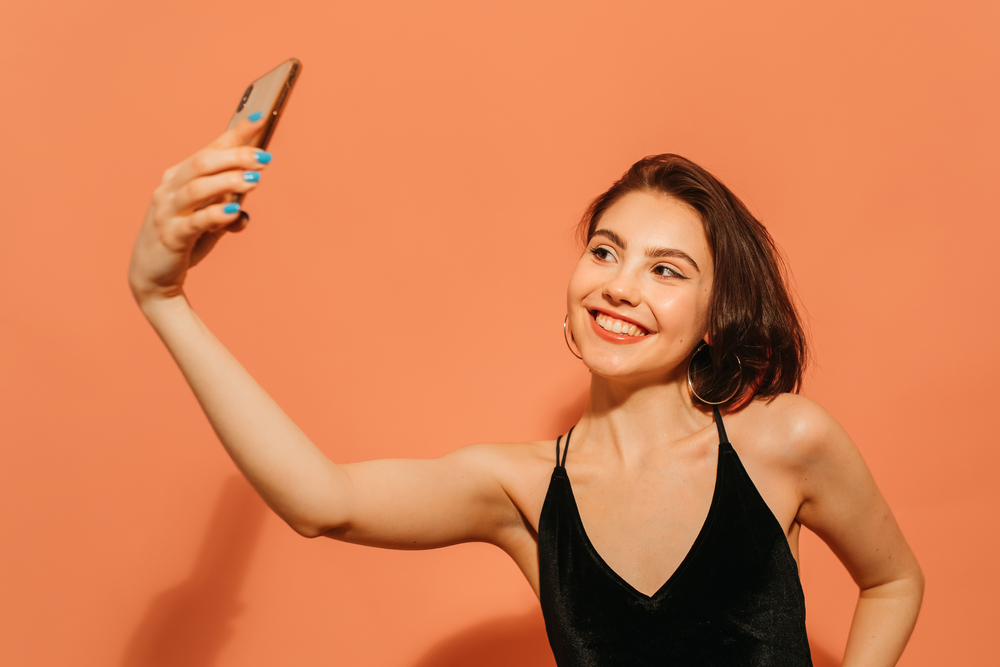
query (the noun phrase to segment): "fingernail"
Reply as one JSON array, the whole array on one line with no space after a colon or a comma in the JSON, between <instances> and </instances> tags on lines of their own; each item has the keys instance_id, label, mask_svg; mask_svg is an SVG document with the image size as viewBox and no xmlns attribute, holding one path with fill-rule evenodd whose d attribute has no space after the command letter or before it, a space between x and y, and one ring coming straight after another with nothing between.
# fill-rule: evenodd
<instances>
[{"instance_id":1,"label":"fingernail","mask_svg":"<svg viewBox=\"0 0 1000 667\"><path fill-rule=\"evenodd\" d=\"M247 171L242 175L245 181L254 183L260 181L260 173L256 171Z\"/></svg>"},{"instance_id":2,"label":"fingernail","mask_svg":"<svg viewBox=\"0 0 1000 667\"><path fill-rule=\"evenodd\" d=\"M272 161L272 156L269 152L263 151L255 151L255 158L259 163L263 164L267 164Z\"/></svg>"},{"instance_id":3,"label":"fingernail","mask_svg":"<svg viewBox=\"0 0 1000 667\"><path fill-rule=\"evenodd\" d=\"M238 212L240 209L240 203L233 202L226 205L223 210L227 214L232 214Z\"/></svg>"},{"instance_id":4,"label":"fingernail","mask_svg":"<svg viewBox=\"0 0 1000 667\"><path fill-rule=\"evenodd\" d=\"M262 117L262 112L258 111L249 115L248 118L249 121L254 122L259 121Z\"/></svg>"}]
</instances>

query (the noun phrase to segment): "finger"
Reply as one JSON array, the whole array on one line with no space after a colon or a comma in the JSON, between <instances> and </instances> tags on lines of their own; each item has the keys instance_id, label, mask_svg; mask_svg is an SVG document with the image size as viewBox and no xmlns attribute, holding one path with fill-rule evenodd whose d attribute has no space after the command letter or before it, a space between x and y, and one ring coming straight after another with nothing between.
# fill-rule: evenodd
<instances>
[{"instance_id":1,"label":"finger","mask_svg":"<svg viewBox=\"0 0 1000 667\"><path fill-rule=\"evenodd\" d=\"M253 137L263 130L264 124L261 120L263 115L262 111L249 114L251 115L242 120L234 127L229 129L212 142L208 147L217 148L231 148L249 143Z\"/></svg>"},{"instance_id":2,"label":"finger","mask_svg":"<svg viewBox=\"0 0 1000 667\"><path fill-rule=\"evenodd\" d=\"M176 249L192 247L194 243L207 234L221 236L225 227L239 220L240 206L237 202L227 203L214 204L199 210L191 215L175 218L171 230L174 238L165 242L168 246Z\"/></svg>"},{"instance_id":3,"label":"finger","mask_svg":"<svg viewBox=\"0 0 1000 667\"><path fill-rule=\"evenodd\" d=\"M272 160L272 155L266 151L261 150L252 146L241 146L236 148L222 149L207 148L196 153L169 172L170 183L175 187L179 187L185 183L199 177L236 169L259 171L266 168Z\"/></svg>"},{"instance_id":4,"label":"finger","mask_svg":"<svg viewBox=\"0 0 1000 667\"><path fill-rule=\"evenodd\" d=\"M192 180L178 190L170 203L175 215L185 215L216 201L225 195L246 193L258 185L261 176L259 171L246 171L233 170L203 177Z\"/></svg>"}]
</instances>

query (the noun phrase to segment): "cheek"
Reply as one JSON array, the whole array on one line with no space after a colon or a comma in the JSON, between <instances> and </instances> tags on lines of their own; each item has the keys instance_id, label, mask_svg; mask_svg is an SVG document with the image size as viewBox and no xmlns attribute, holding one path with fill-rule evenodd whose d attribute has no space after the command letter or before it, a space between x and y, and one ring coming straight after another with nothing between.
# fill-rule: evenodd
<instances>
[{"instance_id":1,"label":"cheek","mask_svg":"<svg viewBox=\"0 0 1000 667\"><path fill-rule=\"evenodd\" d=\"M582 259L576 266L570 277L567 289L567 303L571 306L575 303L577 303L593 290L593 277Z\"/></svg>"},{"instance_id":2,"label":"cheek","mask_svg":"<svg viewBox=\"0 0 1000 667\"><path fill-rule=\"evenodd\" d=\"M707 329L707 310L703 300L698 293L691 292L676 294L661 300L652 307L655 316L659 324L661 332L671 331L676 337L685 339L694 338L700 339L705 333Z\"/></svg>"}]
</instances>

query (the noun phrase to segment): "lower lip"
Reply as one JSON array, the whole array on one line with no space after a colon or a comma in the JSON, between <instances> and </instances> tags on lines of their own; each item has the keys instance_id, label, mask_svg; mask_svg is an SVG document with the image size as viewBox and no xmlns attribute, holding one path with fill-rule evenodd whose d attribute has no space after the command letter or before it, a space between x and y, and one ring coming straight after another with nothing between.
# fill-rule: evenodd
<instances>
[{"instance_id":1,"label":"lower lip","mask_svg":"<svg viewBox=\"0 0 1000 667\"><path fill-rule=\"evenodd\" d=\"M632 336L625 334L617 334L605 329L598 324L594 316L590 316L593 330L599 337L609 342L617 344L634 344L642 341L651 334L643 336Z\"/></svg>"}]
</instances>

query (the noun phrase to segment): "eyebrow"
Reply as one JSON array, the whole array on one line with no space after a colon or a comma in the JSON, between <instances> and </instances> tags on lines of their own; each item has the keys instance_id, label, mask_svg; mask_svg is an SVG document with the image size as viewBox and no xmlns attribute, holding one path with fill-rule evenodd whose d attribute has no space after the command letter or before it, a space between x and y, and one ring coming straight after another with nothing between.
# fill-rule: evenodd
<instances>
[{"instance_id":1,"label":"eyebrow","mask_svg":"<svg viewBox=\"0 0 1000 667\"><path fill-rule=\"evenodd\" d=\"M700 273L700 269L696 261L689 255L683 251L675 248L654 247L646 249L646 256L649 258L659 259L664 258L675 258L685 261L694 267L694 269ZM598 229L593 233L592 238L595 236L604 236L624 250L627 250L627 244L621 236L611 230L603 229Z\"/></svg>"}]
</instances>

